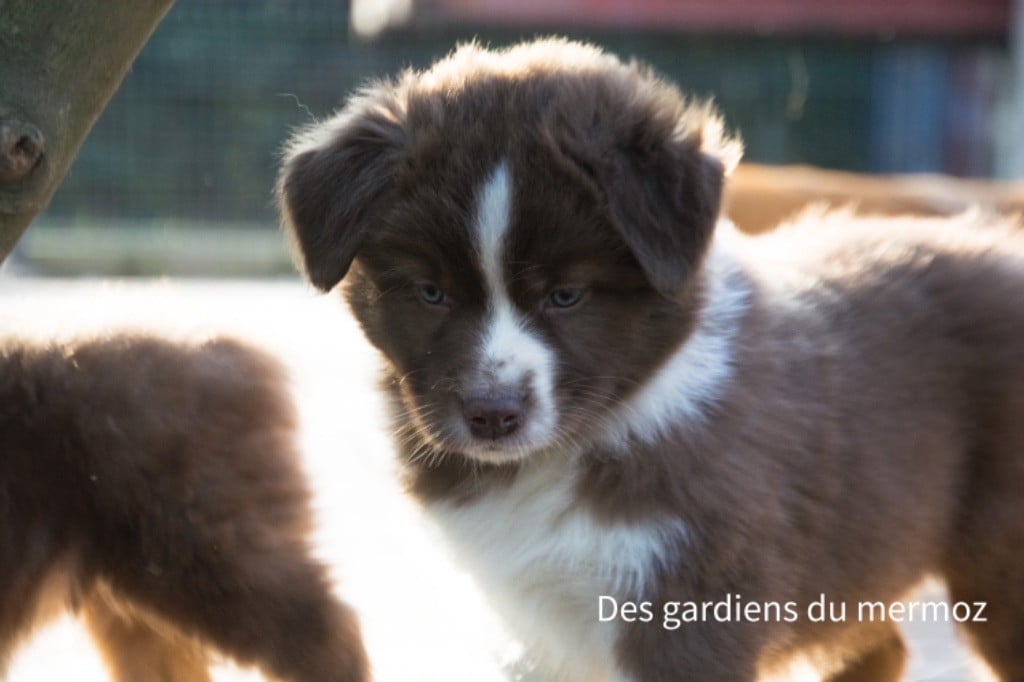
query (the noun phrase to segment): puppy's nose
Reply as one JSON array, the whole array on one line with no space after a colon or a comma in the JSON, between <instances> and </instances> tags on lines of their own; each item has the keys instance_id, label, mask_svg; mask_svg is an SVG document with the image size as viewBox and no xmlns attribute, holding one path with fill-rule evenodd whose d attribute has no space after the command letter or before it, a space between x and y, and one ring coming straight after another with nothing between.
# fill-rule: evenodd
<instances>
[{"instance_id":1,"label":"puppy's nose","mask_svg":"<svg viewBox=\"0 0 1024 682\"><path fill-rule=\"evenodd\" d=\"M479 397L465 400L463 404L463 414L471 432L475 437L493 439L511 434L518 429L523 419L524 410L523 401L514 397Z\"/></svg>"}]
</instances>

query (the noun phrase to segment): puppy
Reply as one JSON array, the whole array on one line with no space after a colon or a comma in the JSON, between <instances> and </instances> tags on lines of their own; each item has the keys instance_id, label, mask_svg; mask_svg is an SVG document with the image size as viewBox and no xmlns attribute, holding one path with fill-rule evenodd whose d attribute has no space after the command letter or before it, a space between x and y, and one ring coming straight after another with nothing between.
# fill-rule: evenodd
<instances>
[{"instance_id":1,"label":"puppy","mask_svg":"<svg viewBox=\"0 0 1024 682\"><path fill-rule=\"evenodd\" d=\"M145 337L121 336L49 346L8 340L0 342L0 500L4 521L0 526L0 674L15 645L53 605L83 607L87 623L117 681L200 682L207 679L207 645L289 682L360 682L369 676L355 616L333 597L325 569L311 558L306 536L310 528L309 495L292 442L295 420L281 367L263 354L227 339L189 345Z\"/></svg>"},{"instance_id":2,"label":"puppy","mask_svg":"<svg viewBox=\"0 0 1024 682\"><path fill-rule=\"evenodd\" d=\"M709 107L691 103L651 72L584 45L547 39L495 53L467 45L429 69L370 86L333 118L298 134L287 150L278 188L283 221L311 283L326 292L345 279L344 295L369 339L383 353L400 454L411 490L444 529L531 651L543 679L734 682L756 679L803 653L834 680L895 681L903 667L904 648L891 621L818 623L801 614L823 596L834 605L897 600L927 574L941 573L957 601L987 602L986 622L968 625L975 645L1003 680L1024 681L1024 245L1008 226L984 230L964 218L942 223L818 216L764 237L741 237L717 222L724 175L740 151ZM796 617L699 617L674 630L658 616L670 604L727 602L792 603ZM609 602L638 605L611 619L600 614Z\"/></svg>"}]
</instances>

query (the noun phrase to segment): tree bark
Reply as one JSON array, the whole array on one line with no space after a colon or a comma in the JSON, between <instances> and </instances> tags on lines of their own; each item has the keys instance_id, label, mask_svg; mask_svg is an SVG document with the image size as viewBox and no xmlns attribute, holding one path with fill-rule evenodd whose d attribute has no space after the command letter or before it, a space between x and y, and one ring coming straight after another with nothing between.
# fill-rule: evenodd
<instances>
[{"instance_id":1,"label":"tree bark","mask_svg":"<svg viewBox=\"0 0 1024 682\"><path fill-rule=\"evenodd\" d=\"M46 206L71 164L87 134L124 77L134 59L174 0L0 0L0 262L4 259L35 216Z\"/></svg>"}]
</instances>

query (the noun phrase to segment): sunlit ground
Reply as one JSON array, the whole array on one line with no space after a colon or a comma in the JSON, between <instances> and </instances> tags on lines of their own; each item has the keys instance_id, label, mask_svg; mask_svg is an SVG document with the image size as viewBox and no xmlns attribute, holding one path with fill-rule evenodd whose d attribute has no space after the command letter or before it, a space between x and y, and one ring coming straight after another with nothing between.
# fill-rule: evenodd
<instances>
[{"instance_id":1,"label":"sunlit ground","mask_svg":"<svg viewBox=\"0 0 1024 682\"><path fill-rule=\"evenodd\" d=\"M252 340L281 356L290 368L303 421L302 440L309 474L315 487L320 526L316 546L337 577L338 592L359 610L377 678L385 682L484 682L511 678L503 670L516 651L471 585L471 580L447 557L395 483L389 446L374 385L375 357L337 298L318 296L296 282L150 281L105 282L89 280L23 279L0 273L0 334L66 335L117 327L156 329L178 336L208 336L223 330ZM65 680L92 682L107 679L102 665L86 635L69 616L39 631L18 653L9 675L10 682ZM907 679L954 682L969 679L967 658L948 625L926 625L908 631L913 654ZM258 675L226 664L217 669L216 681L261 680Z\"/></svg>"}]
</instances>

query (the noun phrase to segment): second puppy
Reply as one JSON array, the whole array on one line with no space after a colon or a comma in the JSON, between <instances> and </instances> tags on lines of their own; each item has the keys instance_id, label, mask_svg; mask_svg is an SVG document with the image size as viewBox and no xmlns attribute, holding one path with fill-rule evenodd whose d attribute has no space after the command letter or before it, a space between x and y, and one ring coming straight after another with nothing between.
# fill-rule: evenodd
<instances>
[{"instance_id":1,"label":"second puppy","mask_svg":"<svg viewBox=\"0 0 1024 682\"><path fill-rule=\"evenodd\" d=\"M0 677L15 647L49 611L67 606L80 609L117 681L200 682L208 679L209 650L218 651L288 682L362 682L368 678L368 667L355 615L333 597L325 568L311 558L306 536L311 526L307 488L293 444L295 419L280 366L263 353L228 339L187 345L146 336L119 336L51 344L0 339Z\"/></svg>"}]
</instances>

